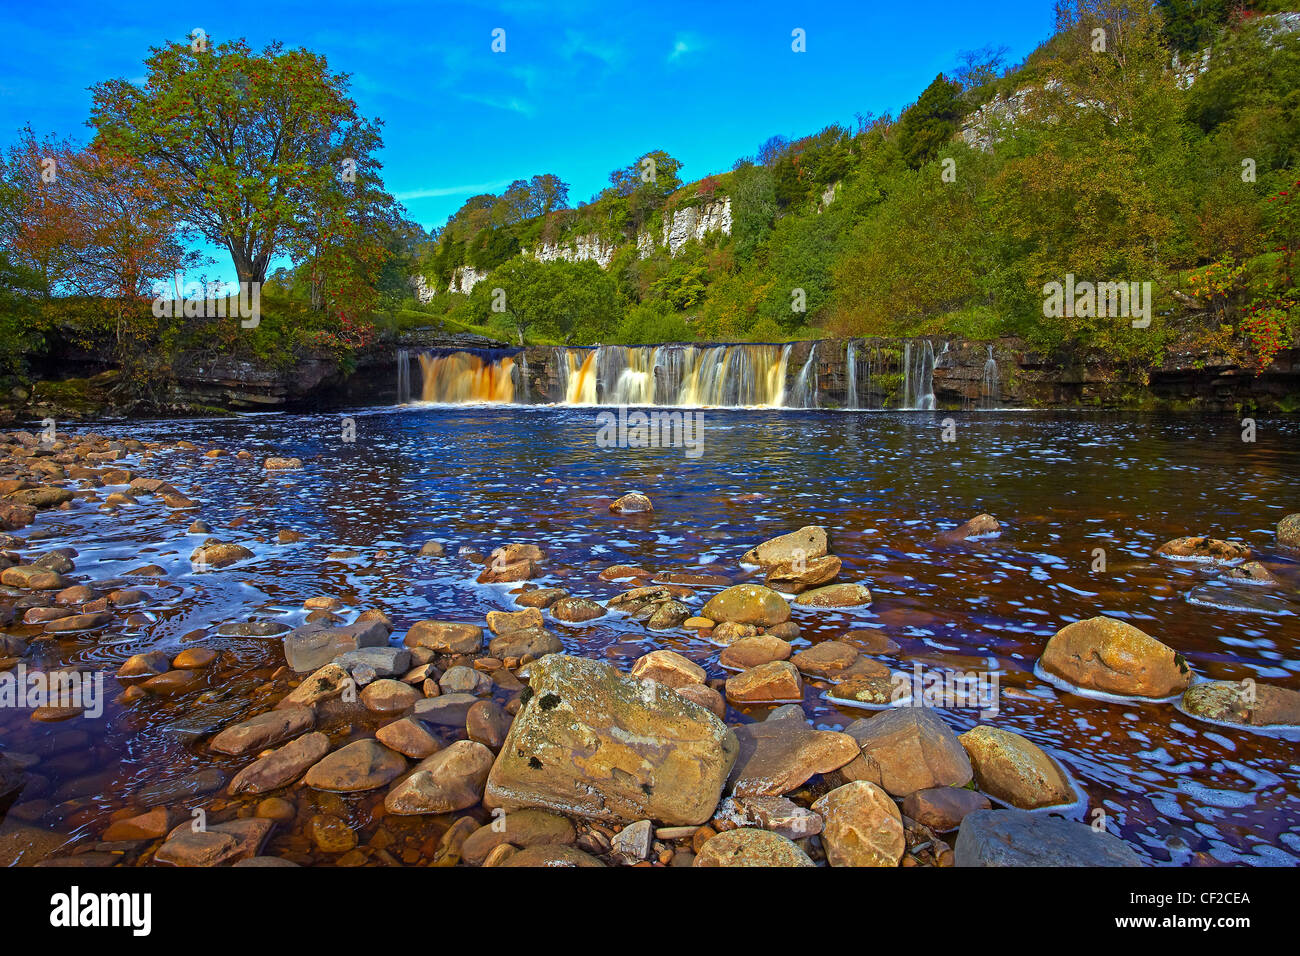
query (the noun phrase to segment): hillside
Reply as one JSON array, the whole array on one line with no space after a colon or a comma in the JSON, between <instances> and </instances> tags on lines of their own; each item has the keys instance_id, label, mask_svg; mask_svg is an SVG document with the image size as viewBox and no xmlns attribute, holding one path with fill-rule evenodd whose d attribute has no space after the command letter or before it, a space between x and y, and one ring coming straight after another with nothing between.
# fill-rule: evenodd
<instances>
[{"instance_id":1,"label":"hillside","mask_svg":"<svg viewBox=\"0 0 1300 956\"><path fill-rule=\"evenodd\" d=\"M517 341L583 344L692 340L779 341L826 336L953 334L980 340L1015 335L1042 348L1096 348L1137 364L1153 364L1171 342L1213 344L1267 366L1271 350L1299 339L1294 303L1295 185L1300 176L1300 16L1257 4L1239 14L1202 3L1193 15L1177 5L1124 11L1122 24L1098 19L1095 4L1077 4L1063 13L1057 33L1020 64L1006 67L995 53L974 54L952 76L940 75L897 117L860 117L852 129L835 125L793 141L774 136L730 169L687 182L669 152L657 150L612 173L608 189L569 209L566 184L554 174L517 182L500 196L475 196L433 236L419 259L418 311ZM1156 322L1137 330L1120 315L1044 315L1044 286L1071 276L1085 282L1151 283Z\"/></svg>"}]
</instances>

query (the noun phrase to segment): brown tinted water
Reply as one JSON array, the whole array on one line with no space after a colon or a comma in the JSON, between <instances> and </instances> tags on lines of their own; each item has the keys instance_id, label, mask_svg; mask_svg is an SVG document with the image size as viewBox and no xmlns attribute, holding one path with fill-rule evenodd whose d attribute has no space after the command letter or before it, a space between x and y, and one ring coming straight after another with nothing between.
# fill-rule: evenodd
<instances>
[{"instance_id":1,"label":"brown tinted water","mask_svg":"<svg viewBox=\"0 0 1300 956\"><path fill-rule=\"evenodd\" d=\"M984 721L972 707L941 711L959 733L983 721L1022 733L1067 767L1082 794L1070 815L1089 822L1100 807L1108 825L1152 863L1294 864L1300 856L1300 779L1292 737L1200 723L1167 703L1108 702L1061 690L1033 675L1034 664L1046 640L1066 623L1102 613L1127 620L1183 653L1200 678L1257 680L1300 690L1300 556L1277 551L1276 520L1300 508L1300 419L1261 421L1256 443L1243 443L1240 422L1227 418L1015 412L956 415L956 442L941 442L941 414L705 410L703 454L689 459L681 449L601 448L596 409L477 406L358 410L337 415L263 415L225 421L165 421L96 426L99 433L227 449L219 459L171 450L129 467L168 480L198 500L215 536L249 546L255 557L228 570L196 572L188 555L206 536L185 533L195 513L170 513L155 496L109 517L88 504L40 515L32 548L76 547L76 575L106 581L148 562L165 568L166 578L132 583L149 593L138 621L91 635L37 643L27 665L74 664L103 672L110 699L121 689L111 674L131 654L197 642L225 653L198 689L177 698L108 704L103 716L40 724L23 711L0 710L3 749L36 758L35 775L2 826L71 837L74 848L91 848L111 818L157 806L204 807L215 821L249 809L214 790L213 767L231 775L249 760L206 753L203 736L222 723L266 709L278 694L267 682L283 662L278 636L220 636L220 625L252 621L298 626L306 597L335 594L347 602L346 615L378 607L393 617L396 643L412 622L429 617L480 622L488 610L514 608L509 586L473 583L480 567L455 555L461 546L483 553L506 541L535 542L549 553L541 583L603 600L621 590L596 578L600 569L618 563L746 578L738 557L762 539L808 524L824 524L845 567L839 578L869 584L874 603L852 611L794 609L802 646L859 627L878 627L901 647L880 659L894 668L998 673L999 711ZM429 859L452 817L382 818L383 790L357 796L318 794L299 785L286 792L298 815L275 831L264 852L306 862L416 862ZM623 665L657 646L678 650L721 678L716 647L684 629L659 633L614 613L584 625L546 624L574 651ZM1281 582L1279 589L1213 583L1219 570L1156 558L1160 543L1183 534L1210 534L1247 543ZM360 853L319 852L309 839L310 820L321 813L340 818L358 837ZM824 684L808 680L803 707L819 726L842 727L868 712L823 700ZM980 511L995 514L1004 526L999 538L950 545L935 538ZM654 515L619 518L608 511L609 500L633 488L654 499ZM270 453L302 457L303 470L268 475L259 464ZM414 552L429 538L446 542L448 558L419 561ZM133 863L130 850L101 846L86 861ZM763 718L769 707L729 711L731 722ZM304 533L301 544L275 544L284 527ZM697 609L716 588L700 588L686 603ZM355 420L356 441L342 441L344 417ZM351 735L365 736L377 725L358 720ZM1105 550L1106 571L1093 571L1098 547ZM7 633L30 637L38 630L15 625Z\"/></svg>"}]
</instances>

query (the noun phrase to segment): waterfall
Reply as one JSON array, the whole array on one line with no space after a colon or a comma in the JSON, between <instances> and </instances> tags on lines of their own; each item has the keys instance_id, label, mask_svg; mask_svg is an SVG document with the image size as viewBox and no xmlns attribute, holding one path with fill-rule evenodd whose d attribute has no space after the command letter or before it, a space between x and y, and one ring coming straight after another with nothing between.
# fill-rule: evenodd
<instances>
[{"instance_id":1,"label":"waterfall","mask_svg":"<svg viewBox=\"0 0 1300 956\"><path fill-rule=\"evenodd\" d=\"M411 401L410 378L410 359L409 350L400 347L397 351L397 404L407 404Z\"/></svg>"},{"instance_id":2,"label":"waterfall","mask_svg":"<svg viewBox=\"0 0 1300 956\"><path fill-rule=\"evenodd\" d=\"M856 343L851 340L847 343L846 356L846 386L845 409L855 409L859 408L857 391L856 348Z\"/></svg>"},{"instance_id":3,"label":"waterfall","mask_svg":"<svg viewBox=\"0 0 1300 956\"><path fill-rule=\"evenodd\" d=\"M815 364L817 347L818 343L814 343L810 349L809 354L795 381L793 398L795 403L794 407L805 408L817 408L817 377Z\"/></svg>"},{"instance_id":4,"label":"waterfall","mask_svg":"<svg viewBox=\"0 0 1300 956\"><path fill-rule=\"evenodd\" d=\"M932 343L928 340L921 339L914 350L912 341L905 342L903 362L902 408L910 410L933 410L936 404L933 388L933 375L935 364L935 356Z\"/></svg>"},{"instance_id":5,"label":"waterfall","mask_svg":"<svg viewBox=\"0 0 1300 956\"><path fill-rule=\"evenodd\" d=\"M515 400L514 356L503 353L473 353L462 350L443 354L420 353L419 358L422 374L421 401L435 403L511 403Z\"/></svg>"},{"instance_id":6,"label":"waterfall","mask_svg":"<svg viewBox=\"0 0 1300 956\"><path fill-rule=\"evenodd\" d=\"M743 406L782 407L785 403L785 384L790 346L760 345L732 345L700 346L678 344L654 346L602 346L594 349L557 348L555 358L563 404L579 405L603 404L612 405Z\"/></svg>"},{"instance_id":7,"label":"waterfall","mask_svg":"<svg viewBox=\"0 0 1300 956\"><path fill-rule=\"evenodd\" d=\"M993 354L993 345L988 345L988 358L984 365L982 403L983 407L987 409L996 407L1000 400L1000 379L998 367Z\"/></svg>"}]
</instances>

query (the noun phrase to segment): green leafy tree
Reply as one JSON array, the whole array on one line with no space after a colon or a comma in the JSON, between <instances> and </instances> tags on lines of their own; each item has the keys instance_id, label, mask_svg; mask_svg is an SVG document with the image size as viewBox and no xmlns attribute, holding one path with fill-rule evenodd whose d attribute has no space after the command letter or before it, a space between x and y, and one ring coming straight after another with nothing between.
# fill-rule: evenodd
<instances>
[{"instance_id":1,"label":"green leafy tree","mask_svg":"<svg viewBox=\"0 0 1300 956\"><path fill-rule=\"evenodd\" d=\"M152 186L180 218L230 254L240 282L262 282L272 259L287 251L296 234L301 248L355 239L342 224L354 210L348 192L338 187L345 170L361 181L378 182L378 164L374 157L381 144L378 124L362 118L347 93L348 76L329 72L325 58L304 49L286 50L276 42L257 54L242 40L212 46L175 42L153 49L145 63L146 79L142 85L115 78L93 86L92 123L105 143L140 164Z\"/></svg>"},{"instance_id":2,"label":"green leafy tree","mask_svg":"<svg viewBox=\"0 0 1300 956\"><path fill-rule=\"evenodd\" d=\"M923 92L915 104L903 113L898 125L899 144L904 161L915 169L934 159L958 130L964 111L961 85L939 74Z\"/></svg>"}]
</instances>

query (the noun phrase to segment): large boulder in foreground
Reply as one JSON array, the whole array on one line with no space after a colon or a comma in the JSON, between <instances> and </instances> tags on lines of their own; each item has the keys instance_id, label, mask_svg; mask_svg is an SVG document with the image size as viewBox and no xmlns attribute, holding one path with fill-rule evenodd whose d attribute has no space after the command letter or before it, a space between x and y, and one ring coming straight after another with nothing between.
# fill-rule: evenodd
<instances>
[{"instance_id":1,"label":"large boulder in foreground","mask_svg":"<svg viewBox=\"0 0 1300 956\"><path fill-rule=\"evenodd\" d=\"M719 623L728 622L753 625L757 627L770 627L789 620L791 613L789 605L781 595L767 587L753 584L742 584L727 588L712 597L700 611L700 616Z\"/></svg>"},{"instance_id":2,"label":"large boulder in foreground","mask_svg":"<svg viewBox=\"0 0 1300 956\"><path fill-rule=\"evenodd\" d=\"M735 735L712 713L660 684L629 677L603 662L554 653L531 664L530 696L516 718L489 775L484 802L489 806L546 808L572 815L630 822L648 818L669 825L699 825L711 818L739 748Z\"/></svg>"},{"instance_id":3,"label":"large boulder in foreground","mask_svg":"<svg viewBox=\"0 0 1300 956\"><path fill-rule=\"evenodd\" d=\"M1039 661L1045 671L1077 687L1116 695L1162 699L1185 690L1191 680L1191 671L1181 654L1130 624L1103 616L1071 623L1050 638Z\"/></svg>"},{"instance_id":4,"label":"large boulder in foreground","mask_svg":"<svg viewBox=\"0 0 1300 956\"><path fill-rule=\"evenodd\" d=\"M970 867L1011 866L1126 867L1143 865L1137 854L1121 839L1105 831L1097 831L1088 825L1045 815L1013 810L975 810L963 818L954 849L954 865Z\"/></svg>"},{"instance_id":5,"label":"large boulder in foreground","mask_svg":"<svg viewBox=\"0 0 1300 956\"><path fill-rule=\"evenodd\" d=\"M766 541L745 553L742 558L742 562L766 568L812 560L828 554L828 542L825 528L818 526L805 526L796 531Z\"/></svg>"}]
</instances>

